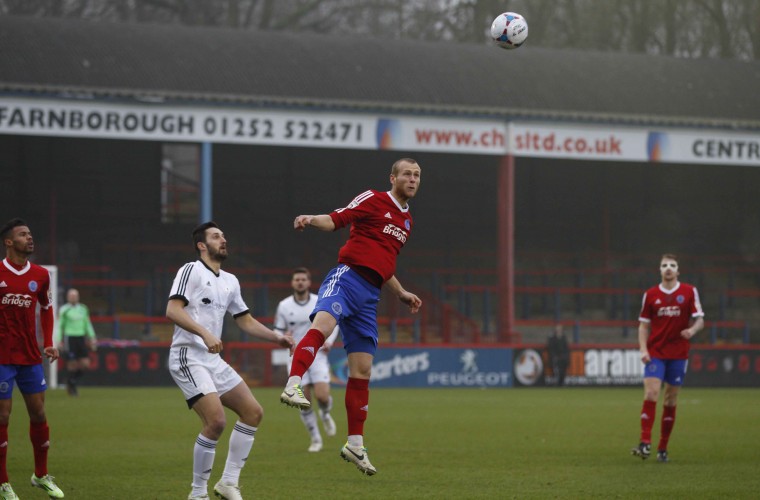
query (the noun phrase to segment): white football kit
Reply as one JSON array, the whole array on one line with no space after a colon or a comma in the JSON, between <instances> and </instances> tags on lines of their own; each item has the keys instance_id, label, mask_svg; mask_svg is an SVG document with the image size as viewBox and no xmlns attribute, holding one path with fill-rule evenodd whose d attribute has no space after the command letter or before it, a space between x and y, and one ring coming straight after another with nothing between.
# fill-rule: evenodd
<instances>
[{"instance_id":1,"label":"white football kit","mask_svg":"<svg viewBox=\"0 0 760 500\"><path fill-rule=\"evenodd\" d=\"M290 331L296 345L301 341L311 327L310 315L314 309L317 301L317 295L310 292L308 301L298 302L293 295L282 300L278 305L274 322L274 330L283 333ZM303 374L301 385L307 385L317 383L330 383L330 368L327 354L321 348L317 353L311 367ZM324 343L331 347L340 331L337 326ZM288 371L290 370L292 362L292 355L288 360Z\"/></svg>"},{"instance_id":2,"label":"white football kit","mask_svg":"<svg viewBox=\"0 0 760 500\"><path fill-rule=\"evenodd\" d=\"M228 311L236 318L250 312L242 298L238 279L233 275L222 270L217 275L201 259L182 266L175 277L170 293L169 299L179 299L185 303L185 310L192 319L220 338L225 315ZM243 381L239 374L223 360L219 353L210 353L201 337L187 331L175 324L169 359L169 369L173 378L182 391L190 408L197 399L206 394L217 393L221 396Z\"/></svg>"}]
</instances>

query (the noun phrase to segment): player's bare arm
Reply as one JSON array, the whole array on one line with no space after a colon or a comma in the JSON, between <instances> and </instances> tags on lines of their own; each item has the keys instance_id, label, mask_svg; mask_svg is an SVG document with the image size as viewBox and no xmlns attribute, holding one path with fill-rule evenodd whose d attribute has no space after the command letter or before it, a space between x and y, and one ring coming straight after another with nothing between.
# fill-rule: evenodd
<instances>
[{"instance_id":1,"label":"player's bare arm","mask_svg":"<svg viewBox=\"0 0 760 500\"><path fill-rule=\"evenodd\" d=\"M397 295L400 301L410 307L410 312L417 313L422 304L422 302L420 298L414 294L406 291L398 280L394 274L385 284L389 286L393 293Z\"/></svg>"},{"instance_id":2,"label":"player's bare arm","mask_svg":"<svg viewBox=\"0 0 760 500\"><path fill-rule=\"evenodd\" d=\"M700 331L704 328L704 319L701 317L697 317L693 323L689 328L685 329L681 332L681 336L686 339L690 339Z\"/></svg>"},{"instance_id":3,"label":"player's bare arm","mask_svg":"<svg viewBox=\"0 0 760 500\"><path fill-rule=\"evenodd\" d=\"M648 363L651 359L647 347L647 341L649 337L650 333L650 324L643 321L639 323L638 334L639 343L641 359L643 363Z\"/></svg>"},{"instance_id":4,"label":"player's bare arm","mask_svg":"<svg viewBox=\"0 0 760 500\"><path fill-rule=\"evenodd\" d=\"M223 347L223 341L212 334L201 325L192 319L189 314L185 311L185 305L183 301L178 299L173 299L168 301L166 313L166 317L171 321L185 330L202 338L209 351L213 353L218 353L222 351Z\"/></svg>"},{"instance_id":5,"label":"player's bare arm","mask_svg":"<svg viewBox=\"0 0 760 500\"><path fill-rule=\"evenodd\" d=\"M300 215L295 218L294 223L294 229L302 231L307 227L311 226L323 231L332 231L335 229L335 225L331 217L325 213L320 215Z\"/></svg>"},{"instance_id":6,"label":"player's bare arm","mask_svg":"<svg viewBox=\"0 0 760 500\"><path fill-rule=\"evenodd\" d=\"M245 314L235 319L240 329L253 336L263 340L274 342L284 348L288 348L292 353L295 344L291 335L285 335L270 329L257 320L251 314Z\"/></svg>"}]
</instances>

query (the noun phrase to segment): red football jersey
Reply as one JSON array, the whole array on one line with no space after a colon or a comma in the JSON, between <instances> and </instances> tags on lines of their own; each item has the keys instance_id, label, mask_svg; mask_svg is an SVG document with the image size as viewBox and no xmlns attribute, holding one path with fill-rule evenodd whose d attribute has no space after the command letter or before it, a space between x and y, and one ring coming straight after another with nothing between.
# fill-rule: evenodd
<instances>
[{"instance_id":1,"label":"red football jersey","mask_svg":"<svg viewBox=\"0 0 760 500\"><path fill-rule=\"evenodd\" d=\"M350 235L345 245L340 250L337 262L351 266L362 266L373 270L379 274L385 282L395 274L397 255L409 237L413 224L408 208L402 208L396 199L388 192L368 190L356 197L348 206L334 211L330 215L335 225L336 230L351 224Z\"/></svg>"},{"instance_id":2,"label":"red football jersey","mask_svg":"<svg viewBox=\"0 0 760 500\"><path fill-rule=\"evenodd\" d=\"M651 357L661 359L688 359L690 340L681 337L681 331L689 327L691 319L704 316L697 289L692 285L678 282L672 290L667 290L660 285L655 286L646 291L643 297L642 308L638 321L650 323L650 333L647 343L647 348Z\"/></svg>"},{"instance_id":3,"label":"red football jersey","mask_svg":"<svg viewBox=\"0 0 760 500\"><path fill-rule=\"evenodd\" d=\"M0 364L12 364L25 365L38 364L42 362L41 352L38 344L36 330L36 307L39 302L41 308L48 309L52 306L52 296L50 292L50 274L45 268L29 262L19 271L4 258L0 265Z\"/></svg>"}]
</instances>

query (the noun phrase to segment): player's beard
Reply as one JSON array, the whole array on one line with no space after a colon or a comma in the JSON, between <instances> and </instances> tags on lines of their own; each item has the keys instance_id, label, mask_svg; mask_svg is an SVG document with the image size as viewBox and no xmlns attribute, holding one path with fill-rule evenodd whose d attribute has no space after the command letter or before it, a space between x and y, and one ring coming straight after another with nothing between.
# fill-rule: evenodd
<instances>
[{"instance_id":1,"label":"player's beard","mask_svg":"<svg viewBox=\"0 0 760 500\"><path fill-rule=\"evenodd\" d=\"M33 254L34 250L34 243L29 244L25 243L21 245L14 244L14 249L16 253L25 257L28 257Z\"/></svg>"},{"instance_id":2,"label":"player's beard","mask_svg":"<svg viewBox=\"0 0 760 500\"><path fill-rule=\"evenodd\" d=\"M222 253L222 251L220 250L210 250L209 253L209 258L213 261L220 262L220 263L227 259L227 253Z\"/></svg>"}]
</instances>

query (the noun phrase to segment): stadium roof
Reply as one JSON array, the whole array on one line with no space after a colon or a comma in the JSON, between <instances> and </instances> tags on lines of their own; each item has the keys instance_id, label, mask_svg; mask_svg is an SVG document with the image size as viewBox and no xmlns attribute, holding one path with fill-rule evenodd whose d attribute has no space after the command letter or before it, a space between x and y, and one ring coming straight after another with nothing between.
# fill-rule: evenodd
<instances>
[{"instance_id":1,"label":"stadium roof","mask_svg":"<svg viewBox=\"0 0 760 500\"><path fill-rule=\"evenodd\" d=\"M708 126L760 129L760 63L712 59L687 59L647 55L540 49L527 46L508 52L491 45L459 44L232 29L149 24L124 24L28 17L0 16L0 92L7 94L37 94L46 96L203 102L367 111L582 121L604 121L637 124Z\"/></svg>"}]
</instances>

